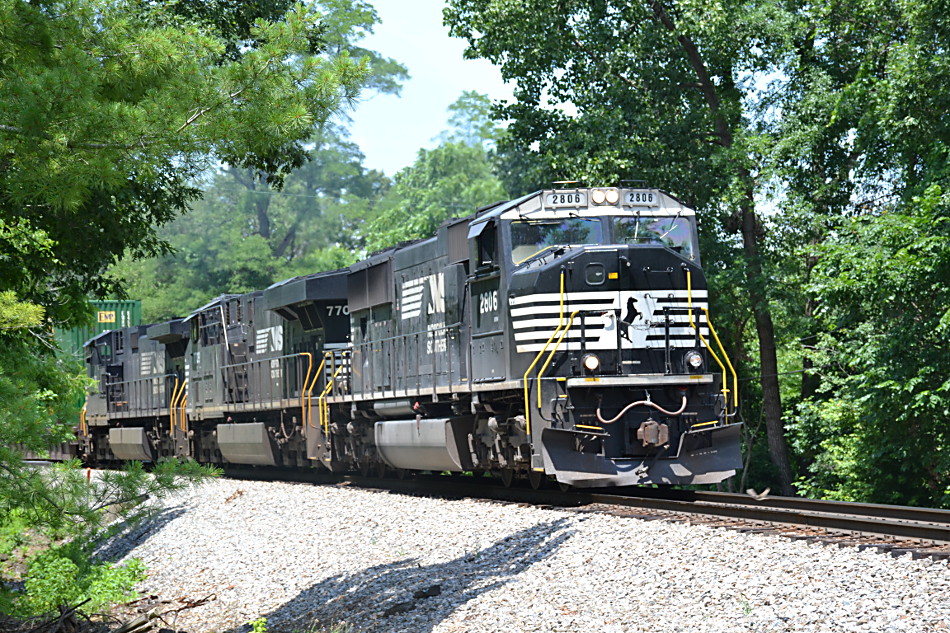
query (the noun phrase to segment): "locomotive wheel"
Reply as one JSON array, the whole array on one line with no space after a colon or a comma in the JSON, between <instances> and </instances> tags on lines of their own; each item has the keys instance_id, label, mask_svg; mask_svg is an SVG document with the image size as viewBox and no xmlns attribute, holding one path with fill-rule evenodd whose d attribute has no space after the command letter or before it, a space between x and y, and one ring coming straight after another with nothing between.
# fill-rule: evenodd
<instances>
[{"instance_id":1,"label":"locomotive wheel","mask_svg":"<svg viewBox=\"0 0 950 633\"><path fill-rule=\"evenodd\" d=\"M559 489L563 492L566 492L572 489L574 487L570 484L565 483L561 482L558 482Z\"/></svg>"},{"instance_id":2,"label":"locomotive wheel","mask_svg":"<svg viewBox=\"0 0 950 633\"><path fill-rule=\"evenodd\" d=\"M396 476L399 480L403 480L407 478L410 472L406 469L401 468L397 468L395 472Z\"/></svg>"},{"instance_id":3,"label":"locomotive wheel","mask_svg":"<svg viewBox=\"0 0 950 633\"><path fill-rule=\"evenodd\" d=\"M546 477L543 471L537 471L532 468L528 473L528 479L532 489L537 490L541 489L545 483Z\"/></svg>"},{"instance_id":4,"label":"locomotive wheel","mask_svg":"<svg viewBox=\"0 0 950 633\"><path fill-rule=\"evenodd\" d=\"M364 458L359 461L358 466L359 474L363 477L369 477L373 469L372 468L372 463L368 458Z\"/></svg>"},{"instance_id":5,"label":"locomotive wheel","mask_svg":"<svg viewBox=\"0 0 950 633\"><path fill-rule=\"evenodd\" d=\"M510 488L514 481L515 473L514 469L510 468L502 468L500 471L500 477L503 484L506 488Z\"/></svg>"},{"instance_id":6,"label":"locomotive wheel","mask_svg":"<svg viewBox=\"0 0 950 633\"><path fill-rule=\"evenodd\" d=\"M375 473L376 477L381 478L385 478L387 475L388 467L382 460L378 460L375 465Z\"/></svg>"}]
</instances>

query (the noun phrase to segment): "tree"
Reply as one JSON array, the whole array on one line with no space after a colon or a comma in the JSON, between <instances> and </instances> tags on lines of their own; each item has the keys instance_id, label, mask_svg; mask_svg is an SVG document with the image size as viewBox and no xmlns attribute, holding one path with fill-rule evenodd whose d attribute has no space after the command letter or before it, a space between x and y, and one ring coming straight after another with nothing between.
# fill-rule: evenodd
<instances>
[{"instance_id":1,"label":"tree","mask_svg":"<svg viewBox=\"0 0 950 633\"><path fill-rule=\"evenodd\" d=\"M381 203L379 216L369 225L367 232L367 246L369 250L378 250L404 241L431 236L443 221L472 213L477 208L506 197L500 181L492 174L490 162L483 149L460 143L447 142L431 150L420 150L415 163L399 172L395 177L392 189Z\"/></svg>"},{"instance_id":2,"label":"tree","mask_svg":"<svg viewBox=\"0 0 950 633\"><path fill-rule=\"evenodd\" d=\"M365 247L364 223L375 214L375 208L390 184L382 173L362 167L363 155L341 130L328 126L313 136L309 161L287 176L279 191L259 179L259 172L245 168L224 167L208 175L201 200L194 202L190 211L161 230L158 235L169 242L173 253L141 261L123 261L112 271L126 283L132 296L143 297L143 318L152 321L180 316L222 293L242 293L264 288L279 280L316 271L333 269L352 264Z\"/></svg>"},{"instance_id":3,"label":"tree","mask_svg":"<svg viewBox=\"0 0 950 633\"><path fill-rule=\"evenodd\" d=\"M769 259L763 241L763 223L757 211L758 183L764 172L763 150L745 108L751 90L742 77L774 68L787 46L781 30L790 18L783 8L767 3L723 2L707 5L661 0L634 3L584 0L561 0L554 5L536 0L515 3L504 0L451 0L443 15L453 34L468 39L470 57L483 57L499 65L505 78L517 81L516 102L499 108L499 114L511 120L509 142L520 155L536 155L558 177L610 184L636 177L673 192L714 222L703 222L703 231L712 236L725 229L738 236L740 249L728 249L729 242L720 240L724 256L745 271L742 283L751 310L756 334L763 409L770 452L783 494L792 494L793 474L783 428L775 334L768 280ZM566 112L560 105L568 103L576 114Z\"/></svg>"},{"instance_id":4,"label":"tree","mask_svg":"<svg viewBox=\"0 0 950 633\"><path fill-rule=\"evenodd\" d=\"M946 478L947 431L942 425L948 401L940 375L946 371L939 332L947 308L942 291L931 279L944 273L950 129L945 113L950 102L943 87L950 78L950 64L945 48L950 32L943 2L881 4L852 0L835 4L834 10L803 8L786 71L787 81L777 83L762 105L784 115L769 122L776 137L776 169L788 184L784 209L802 221L789 242L801 255L789 284L805 290L806 316L815 316L800 333L809 337L804 346L806 378L791 435L806 468L801 487L809 494L861 500L948 505Z\"/></svg>"},{"instance_id":5,"label":"tree","mask_svg":"<svg viewBox=\"0 0 950 633\"><path fill-rule=\"evenodd\" d=\"M497 122L492 119L492 106L491 101L487 95L473 91L463 91L462 95L448 107L449 117L448 121L450 128L440 135L440 139L444 142L456 142L475 147L481 147L489 152L493 151L498 140L504 134Z\"/></svg>"},{"instance_id":6,"label":"tree","mask_svg":"<svg viewBox=\"0 0 950 633\"><path fill-rule=\"evenodd\" d=\"M932 185L923 196L914 198L913 203L889 213L841 219L821 249L812 284L820 305L817 316L823 328L812 353L821 380L817 395L802 404L800 420L792 429L795 440L806 445L814 457L800 486L811 495L864 501L950 507L950 381L947 374L950 324L950 293L944 280L950 278L950 197L937 185Z\"/></svg>"},{"instance_id":7,"label":"tree","mask_svg":"<svg viewBox=\"0 0 950 633\"><path fill-rule=\"evenodd\" d=\"M165 5L127 1L105 4L77 0L26 3L9 0L0 4L2 64L0 68L0 218L3 222L0 245L0 285L48 308L49 317L66 321L85 297L112 289L103 270L127 249L135 256L165 251L153 228L168 221L198 195L189 181L215 159L259 168L276 177L299 164L314 125L324 121L356 95L367 73L366 63L345 53L327 55L319 47L320 13L300 5L287 11L280 22L256 21L236 60L226 55L230 43L202 24L183 18L164 23Z\"/></svg>"},{"instance_id":8,"label":"tree","mask_svg":"<svg viewBox=\"0 0 950 633\"><path fill-rule=\"evenodd\" d=\"M192 464L161 464L149 477L138 467L104 477L102 486L87 485L77 462L46 472L24 467L20 447L40 453L71 436L84 379L52 354L47 325L77 321L88 296L116 289L105 269L125 252L137 257L168 250L155 231L199 196L192 179L209 165L220 163L257 169L276 183L303 161L313 130L340 110L372 76L370 60L354 58L333 39L332 22L315 6L289 5L279 0L249 3L162 3L127 0L106 3L84 0L0 1L0 325L0 518L71 544L51 549L31 564L25 602L18 600L19 611L44 611L75 597L83 585L101 587L101 575L88 558L109 510L129 514L146 494L162 494L203 473ZM54 601L33 600L44 578L54 578L59 595ZM362 1L333 0L330 9L372 11Z\"/></svg>"},{"instance_id":9,"label":"tree","mask_svg":"<svg viewBox=\"0 0 950 633\"><path fill-rule=\"evenodd\" d=\"M508 197L502 183L493 171L494 142L502 133L494 122L488 118L490 100L484 95L467 90L448 108L450 128L441 135L442 143L432 150L421 149L414 164L396 174L393 185L379 206L378 215L367 228L367 246L372 252L404 241L431 236L443 221L472 213L479 207Z\"/></svg>"}]
</instances>

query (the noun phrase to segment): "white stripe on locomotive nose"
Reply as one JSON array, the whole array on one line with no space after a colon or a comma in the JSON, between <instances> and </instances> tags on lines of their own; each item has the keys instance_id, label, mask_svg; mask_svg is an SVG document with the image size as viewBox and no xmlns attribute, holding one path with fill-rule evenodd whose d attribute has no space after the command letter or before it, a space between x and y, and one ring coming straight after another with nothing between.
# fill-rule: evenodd
<instances>
[{"instance_id":1,"label":"white stripe on locomotive nose","mask_svg":"<svg viewBox=\"0 0 950 633\"><path fill-rule=\"evenodd\" d=\"M561 299L560 293L537 293L514 298L509 299L509 304L513 306L518 305L552 301L557 302ZM585 300L614 300L617 296L617 291L586 291L584 292L569 292L565 293L565 297L571 296L576 300L582 297Z\"/></svg>"},{"instance_id":2,"label":"white stripe on locomotive nose","mask_svg":"<svg viewBox=\"0 0 950 633\"><path fill-rule=\"evenodd\" d=\"M604 311L615 310L619 307L618 303L578 303L572 302L565 306L565 312L568 317L574 310L591 311ZM512 308L510 312L512 317L516 319L525 316L536 316L540 314L552 314L557 315L557 305L553 311L550 310L551 306L544 306L543 309L536 307L530 307Z\"/></svg>"},{"instance_id":3,"label":"white stripe on locomotive nose","mask_svg":"<svg viewBox=\"0 0 950 633\"><path fill-rule=\"evenodd\" d=\"M565 302L595 301L606 300L613 301L620 295L625 296L633 294L640 296L645 295L654 300L667 300L671 298L680 301L688 302L690 293L686 290L644 289L642 290L605 291L569 291L565 293L564 298ZM509 299L509 306L520 306L543 303L553 303L557 305L560 301L561 297L560 293L536 293ZM707 299L709 291L694 289L691 294L695 305L699 299Z\"/></svg>"},{"instance_id":4,"label":"white stripe on locomotive nose","mask_svg":"<svg viewBox=\"0 0 950 633\"><path fill-rule=\"evenodd\" d=\"M548 311L541 313L537 310L519 309L518 315L512 309L512 322L514 328L552 325L556 327L560 318L556 312L552 313ZM612 310L604 315L585 315L585 322L589 324L600 323L604 319L614 319L616 315ZM671 325L679 323L689 324L689 315L684 313L671 314L669 321ZM661 308L653 313L652 323L653 327L663 327L666 322ZM701 312L693 318L701 323L705 323L705 313ZM577 310L586 310L587 308L570 305L570 314ZM646 321L640 319L632 322L640 327L646 326ZM581 317L576 317L574 327L580 327ZM707 306L704 304L694 304L694 308L700 309ZM569 315L566 309L563 325L566 325ZM591 309L596 311L602 309L598 307Z\"/></svg>"},{"instance_id":5,"label":"white stripe on locomotive nose","mask_svg":"<svg viewBox=\"0 0 950 633\"><path fill-rule=\"evenodd\" d=\"M529 341L539 341L543 342L549 339L554 330L541 330L543 331L520 332L514 332L514 338L516 342ZM695 337L695 330L691 327L674 328L670 327L670 338ZM603 327L592 331L588 327L587 337L599 340L603 335ZM565 335L565 340L572 339L581 338L582 336L580 329L572 329L569 333ZM660 340L665 338L665 330L661 330L657 332L658 328L650 328L655 334L656 340ZM708 338L709 332L707 327L700 327L700 331L703 337Z\"/></svg>"},{"instance_id":6,"label":"white stripe on locomotive nose","mask_svg":"<svg viewBox=\"0 0 950 633\"><path fill-rule=\"evenodd\" d=\"M563 350L570 351L591 351L616 350L616 343L613 341L609 342L597 341L592 342L588 341L564 341L558 348L559 351ZM521 344L516 344L515 348L517 353L521 353L530 352L535 353L544 349L546 341ZM685 349L693 347L694 339L691 338L687 339L674 339L670 341L670 347L676 349ZM646 347L639 349L649 349L660 350L664 349L664 345L662 341L650 341ZM546 350L550 351L551 346L547 346Z\"/></svg>"},{"instance_id":7,"label":"white stripe on locomotive nose","mask_svg":"<svg viewBox=\"0 0 950 633\"><path fill-rule=\"evenodd\" d=\"M571 303L565 305L564 312L566 318L575 311L590 312L604 312L613 315L620 307L617 303L611 304ZM558 315L557 307L552 311L550 306L537 307L514 308L510 310L511 318L518 319L543 315ZM688 319L688 306L679 304L658 304L652 313L659 318L663 316L663 307L669 307L671 311L670 319L681 318ZM709 307L705 302L693 302L693 308L700 311L699 317L704 318L702 310ZM595 316L588 314L585 316L589 319Z\"/></svg>"},{"instance_id":8,"label":"white stripe on locomotive nose","mask_svg":"<svg viewBox=\"0 0 950 633\"><path fill-rule=\"evenodd\" d=\"M549 318L514 321L512 325L515 332L522 331L535 330L549 333L557 328L559 324L559 318ZM597 331L605 329L612 330L615 324L613 320L607 321L600 319L592 319L582 324L576 318L569 331L579 332L583 329L590 331ZM648 323L640 321L635 321L626 325L634 329L663 332L667 325L665 321ZM671 319L669 323L670 329L683 328L693 328L687 319L677 320ZM703 327L708 327L704 318L693 322ZM567 327L567 321L560 322L563 327Z\"/></svg>"}]
</instances>

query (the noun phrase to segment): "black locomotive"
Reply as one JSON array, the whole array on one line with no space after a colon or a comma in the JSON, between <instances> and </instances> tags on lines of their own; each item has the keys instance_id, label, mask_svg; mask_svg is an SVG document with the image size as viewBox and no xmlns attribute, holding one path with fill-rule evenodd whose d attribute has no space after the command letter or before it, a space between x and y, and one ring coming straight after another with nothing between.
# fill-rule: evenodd
<instances>
[{"instance_id":1,"label":"black locomotive","mask_svg":"<svg viewBox=\"0 0 950 633\"><path fill-rule=\"evenodd\" d=\"M641 484L695 484L720 482L741 466L736 376L709 320L706 281L700 264L694 212L662 191L640 188L551 189L479 209L474 215L445 222L434 237L384 250L346 269L298 277L249 294L221 296L183 319L103 333L86 344L86 361L100 388L88 398L81 423L80 444L84 458L95 463L180 456L216 464L247 464L369 473L494 471L508 484L522 476L538 487L547 477L577 487Z\"/></svg>"}]
</instances>

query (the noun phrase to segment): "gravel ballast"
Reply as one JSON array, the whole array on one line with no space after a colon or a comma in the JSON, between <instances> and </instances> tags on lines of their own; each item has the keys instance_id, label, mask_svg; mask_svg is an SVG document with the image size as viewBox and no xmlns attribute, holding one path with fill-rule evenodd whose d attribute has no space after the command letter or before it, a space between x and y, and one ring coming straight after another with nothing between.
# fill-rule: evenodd
<instances>
[{"instance_id":1,"label":"gravel ballast","mask_svg":"<svg viewBox=\"0 0 950 633\"><path fill-rule=\"evenodd\" d=\"M323 630L433 632L593 631L622 632L876 631L950 632L950 569L945 561L901 557L709 527L463 500L455 501L421 498L338 486L217 480L183 492L165 502L157 518L110 546L107 555L139 557L150 571L139 590L171 602L168 609L211 596L205 605L181 611L170 625L191 633L248 631L247 622L264 616L269 632L305 633Z\"/></svg>"}]
</instances>

